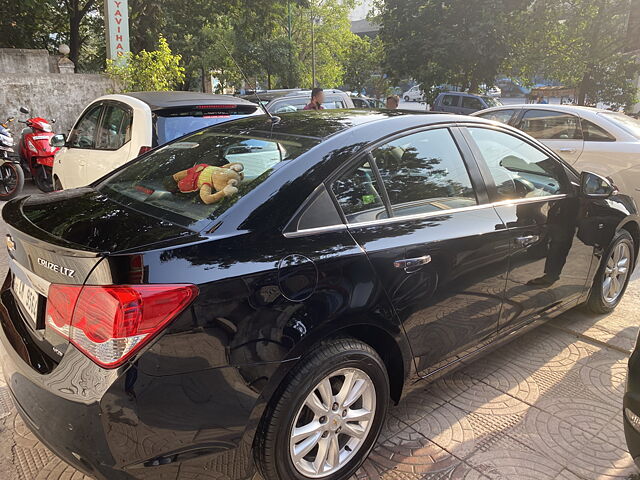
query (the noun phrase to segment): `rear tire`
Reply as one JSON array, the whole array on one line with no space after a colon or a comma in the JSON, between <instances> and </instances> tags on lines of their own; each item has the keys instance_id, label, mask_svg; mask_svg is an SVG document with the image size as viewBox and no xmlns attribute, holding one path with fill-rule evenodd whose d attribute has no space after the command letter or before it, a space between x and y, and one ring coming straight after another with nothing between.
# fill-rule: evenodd
<instances>
[{"instance_id":1,"label":"rear tire","mask_svg":"<svg viewBox=\"0 0 640 480\"><path fill-rule=\"evenodd\" d=\"M345 480L351 477L364 461L378 438L385 418L390 398L389 381L385 365L376 352L367 344L351 338L337 338L322 343L305 355L293 369L269 403L257 432L254 444L256 464L265 480L306 480L310 478L320 478L328 480Z\"/></svg>"},{"instance_id":2,"label":"rear tire","mask_svg":"<svg viewBox=\"0 0 640 480\"><path fill-rule=\"evenodd\" d=\"M7 201L16 197L22 190L24 186L24 172L19 164L4 161L4 163L0 165L0 201Z\"/></svg>"},{"instance_id":3,"label":"rear tire","mask_svg":"<svg viewBox=\"0 0 640 480\"><path fill-rule=\"evenodd\" d=\"M629 232L623 229L617 232L608 248L604 252L600 265L596 273L589 297L584 306L588 311L598 314L604 314L613 311L622 299L627 287L635 260L635 252L633 239Z\"/></svg>"},{"instance_id":4,"label":"rear tire","mask_svg":"<svg viewBox=\"0 0 640 480\"><path fill-rule=\"evenodd\" d=\"M56 176L54 179L54 191L58 191L63 190L63 187L58 177Z\"/></svg>"}]
</instances>

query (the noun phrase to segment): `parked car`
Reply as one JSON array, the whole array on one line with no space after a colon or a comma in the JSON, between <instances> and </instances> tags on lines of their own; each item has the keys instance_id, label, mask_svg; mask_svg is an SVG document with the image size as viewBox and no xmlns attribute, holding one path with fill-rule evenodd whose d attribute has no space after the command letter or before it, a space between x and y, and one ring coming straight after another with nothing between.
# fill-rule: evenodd
<instances>
[{"instance_id":1,"label":"parked car","mask_svg":"<svg viewBox=\"0 0 640 480\"><path fill-rule=\"evenodd\" d=\"M406 91L402 94L402 98L407 102L413 101L420 102L424 101L424 96L420 85L415 85Z\"/></svg>"},{"instance_id":2,"label":"parked car","mask_svg":"<svg viewBox=\"0 0 640 480\"><path fill-rule=\"evenodd\" d=\"M507 106L486 110L476 115L483 118L498 121L517 127L545 144L578 170L588 170L610 177L618 188L634 197L636 203L640 205L640 121L620 113L586 107L564 105L530 104Z\"/></svg>"},{"instance_id":3,"label":"parked car","mask_svg":"<svg viewBox=\"0 0 640 480\"><path fill-rule=\"evenodd\" d=\"M275 98L266 103L266 107L269 113L276 114L295 112L303 109L311 101L311 90L301 90L296 92L292 92ZM355 107L352 97L340 90L336 89L324 89L325 100L323 104L324 109L350 109Z\"/></svg>"},{"instance_id":4,"label":"parked car","mask_svg":"<svg viewBox=\"0 0 640 480\"><path fill-rule=\"evenodd\" d=\"M6 383L26 424L49 448L78 469L97 479L253 478L256 467L265 480L316 478L350 479L374 445L381 430L389 403L399 401L408 384L419 378L431 380L571 307L585 303L592 311L609 312L620 302L636 259L640 229L635 204L600 175L577 172L539 142L513 128L471 117L358 110L327 111L284 114L277 123L261 115L210 127L153 150L89 187L14 200L3 207L11 269L0 292L0 352ZM235 188L217 203L202 203L202 192L176 193L176 179L211 190L207 175L227 175L221 170L233 170Z\"/></svg>"},{"instance_id":5,"label":"parked car","mask_svg":"<svg viewBox=\"0 0 640 480\"><path fill-rule=\"evenodd\" d=\"M125 94L107 95L99 98L86 107L70 132L68 138L61 134L53 137L51 144L62 149L55 156L53 167L54 187L59 190L87 185L148 150L156 147L183 135L204 127L237 118L261 113L257 104L227 95L216 95L193 92L134 92Z\"/></svg>"},{"instance_id":6,"label":"parked car","mask_svg":"<svg viewBox=\"0 0 640 480\"><path fill-rule=\"evenodd\" d=\"M432 111L446 112L450 113L463 114L467 115L486 108L499 106L503 104L496 98L486 95L480 95L461 92L450 92L440 93L436 98L432 106Z\"/></svg>"},{"instance_id":7,"label":"parked car","mask_svg":"<svg viewBox=\"0 0 640 480\"><path fill-rule=\"evenodd\" d=\"M381 100L369 97L361 96L351 96L351 99L354 104L355 108L374 109L382 108L386 108L385 102Z\"/></svg>"},{"instance_id":8,"label":"parked car","mask_svg":"<svg viewBox=\"0 0 640 480\"><path fill-rule=\"evenodd\" d=\"M488 88L486 92L487 95L491 97L497 97L499 98L502 94L502 92L500 88L496 86L491 86L493 87Z\"/></svg>"}]
</instances>

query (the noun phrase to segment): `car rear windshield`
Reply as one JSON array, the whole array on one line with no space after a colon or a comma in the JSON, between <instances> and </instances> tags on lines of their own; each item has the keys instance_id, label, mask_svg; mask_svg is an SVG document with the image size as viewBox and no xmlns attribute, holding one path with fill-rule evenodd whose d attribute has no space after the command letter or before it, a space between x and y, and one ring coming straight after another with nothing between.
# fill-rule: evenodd
<instances>
[{"instance_id":1,"label":"car rear windshield","mask_svg":"<svg viewBox=\"0 0 640 480\"><path fill-rule=\"evenodd\" d=\"M259 106L255 105L233 105L201 105L193 107L168 109L156 111L154 113L154 135L155 145L162 145L182 136L200 129L220 123L254 114Z\"/></svg>"},{"instance_id":2,"label":"car rear windshield","mask_svg":"<svg viewBox=\"0 0 640 480\"><path fill-rule=\"evenodd\" d=\"M622 113L610 112L612 113L607 112L599 114L608 120L640 140L640 120L634 118L629 116Z\"/></svg>"},{"instance_id":3,"label":"car rear windshield","mask_svg":"<svg viewBox=\"0 0 640 480\"><path fill-rule=\"evenodd\" d=\"M97 187L100 192L138 210L197 230L206 227L203 223L216 217L261 183L283 162L294 159L318 143L316 139L281 134L276 136L267 132L255 132L239 129L226 131L220 127L212 127L195 133L161 147L134 161L108 178ZM201 197L201 190L206 193L209 188L212 194L221 191L209 204Z\"/></svg>"}]
</instances>

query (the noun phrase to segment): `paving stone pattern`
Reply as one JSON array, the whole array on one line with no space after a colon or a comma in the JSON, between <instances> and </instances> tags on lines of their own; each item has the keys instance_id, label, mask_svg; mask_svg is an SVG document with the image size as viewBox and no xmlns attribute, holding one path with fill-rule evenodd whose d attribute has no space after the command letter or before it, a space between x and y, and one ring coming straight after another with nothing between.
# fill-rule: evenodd
<instances>
[{"instance_id":1,"label":"paving stone pattern","mask_svg":"<svg viewBox=\"0 0 640 480\"><path fill-rule=\"evenodd\" d=\"M621 405L626 375L626 364L638 331L638 308L640 304L640 275L636 274L620 307L609 316L592 316L578 310L569 312L429 386L419 382L411 386L404 400L391 410L377 446L353 480L429 480L488 479L577 480L634 478L637 471L626 449L622 427ZM27 429L13 406L4 380L0 380L0 480L79 480L87 478L59 459L39 442ZM0 257L0 275L6 272L6 258L3 253Z\"/></svg>"}]
</instances>

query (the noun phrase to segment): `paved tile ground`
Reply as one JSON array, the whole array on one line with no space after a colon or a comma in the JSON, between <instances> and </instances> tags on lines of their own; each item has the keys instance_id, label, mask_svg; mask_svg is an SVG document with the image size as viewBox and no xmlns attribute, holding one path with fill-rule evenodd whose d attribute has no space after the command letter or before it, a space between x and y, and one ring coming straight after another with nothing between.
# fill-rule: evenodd
<instances>
[{"instance_id":1,"label":"paved tile ground","mask_svg":"<svg viewBox=\"0 0 640 480\"><path fill-rule=\"evenodd\" d=\"M488 479L577 480L628 478L638 473L626 450L621 419L621 404L626 374L626 363L638 330L638 308L640 304L640 275L636 274L622 303L613 315L591 316L579 311L572 311L523 336L489 355L431 385L415 384L400 405L392 408L379 443L357 475L357 480ZM86 478L60 460L34 438L17 415L4 383L0 379L0 480L78 480ZM0 275L6 272L6 258L0 255ZM4 228L0 223L0 235Z\"/></svg>"}]
</instances>

